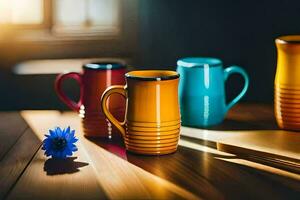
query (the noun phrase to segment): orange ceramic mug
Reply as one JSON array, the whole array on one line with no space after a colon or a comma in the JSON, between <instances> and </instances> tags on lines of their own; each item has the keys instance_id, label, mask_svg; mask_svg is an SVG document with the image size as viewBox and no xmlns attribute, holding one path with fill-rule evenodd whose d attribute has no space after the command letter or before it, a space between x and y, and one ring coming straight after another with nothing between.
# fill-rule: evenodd
<instances>
[{"instance_id":1,"label":"orange ceramic mug","mask_svg":"<svg viewBox=\"0 0 300 200\"><path fill-rule=\"evenodd\" d=\"M100 108L99 103L100 96L107 87L116 84L125 84L124 74L126 73L126 66L120 63L106 62L96 62L94 63L88 63L83 66L83 71L80 73L73 72L61 74L57 76L55 83L55 89L58 96L68 107L77 112L79 112L80 116L82 119L82 125L85 136L102 137L111 137L114 132L111 125L107 121ZM71 99L69 99L62 89L62 85L65 80L70 78L75 80L79 83L80 89L80 98L78 102L76 102ZM122 98L113 96L109 101L110 109L114 115L122 119L124 112L124 102Z\"/></svg>"},{"instance_id":2,"label":"orange ceramic mug","mask_svg":"<svg viewBox=\"0 0 300 200\"><path fill-rule=\"evenodd\" d=\"M144 70L142 71L132 71L125 74L127 84L125 86L119 85L108 87L102 96L101 103L103 112L111 123L117 127L121 133L125 141L126 149L129 151L140 154L159 155L175 152L177 148L180 135L180 115L178 97L178 89L179 75L176 71L153 70ZM123 122L118 121L109 111L107 105L107 101L110 95L116 93L120 94L126 98L127 104L125 119Z\"/></svg>"}]
</instances>

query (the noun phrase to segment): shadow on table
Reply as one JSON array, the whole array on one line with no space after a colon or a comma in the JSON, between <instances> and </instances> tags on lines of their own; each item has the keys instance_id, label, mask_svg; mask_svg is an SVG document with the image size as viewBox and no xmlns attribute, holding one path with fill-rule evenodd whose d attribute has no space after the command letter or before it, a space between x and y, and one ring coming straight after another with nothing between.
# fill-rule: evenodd
<instances>
[{"instance_id":1,"label":"shadow on table","mask_svg":"<svg viewBox=\"0 0 300 200\"><path fill-rule=\"evenodd\" d=\"M297 181L287 178L290 181L282 181L282 178L279 174L234 162L242 158L235 155L223 153L219 154L205 151L208 146L198 150L183 146L179 146L177 152L172 154L161 156L147 156L134 154L126 151L122 140L94 139L90 139L93 143L144 170L180 186L206 199L210 199L220 194L229 197L240 198L248 198L252 199L259 198L267 198L271 196L294 199L296 195L300 195L300 190L295 185ZM258 188L253 192L253 187L254 182Z\"/></svg>"},{"instance_id":2,"label":"shadow on table","mask_svg":"<svg viewBox=\"0 0 300 200\"><path fill-rule=\"evenodd\" d=\"M193 144L199 146L195 148L191 148L187 145L179 145L177 153L167 155L159 156L154 156L142 155L129 152L126 151L125 146L121 138L118 138L114 140L106 139L89 139L94 143L112 153L134 164L138 163L140 159L145 159L150 158L151 161L153 158L160 159L171 157L176 157L174 158L180 157L179 154L182 155L183 153L193 151L193 154L198 153L194 156L204 156L202 155L208 156L212 158L219 159L242 159L272 167L273 167L294 173L300 173L300 164L296 159L290 162L284 162L284 160L277 160L272 157L264 156L257 156L249 154L241 154L237 155L231 154L227 154L212 153L212 151L206 151L205 148L209 148L214 150L218 150L218 144L215 142L200 139L196 139L182 136L181 139ZM193 163L190 164L193 165Z\"/></svg>"},{"instance_id":3,"label":"shadow on table","mask_svg":"<svg viewBox=\"0 0 300 200\"><path fill-rule=\"evenodd\" d=\"M51 175L68 174L72 174L80 171L80 169L78 169L88 165L88 163L73 161L78 158L76 157L68 157L70 158L62 159L57 159L51 158L47 160L46 161L44 165L44 171L46 171L47 175Z\"/></svg>"}]
</instances>

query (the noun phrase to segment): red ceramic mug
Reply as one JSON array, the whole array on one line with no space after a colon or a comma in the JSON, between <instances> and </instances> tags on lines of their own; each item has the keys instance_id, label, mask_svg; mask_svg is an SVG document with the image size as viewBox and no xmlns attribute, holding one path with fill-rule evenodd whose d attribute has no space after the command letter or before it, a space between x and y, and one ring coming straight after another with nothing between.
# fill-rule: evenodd
<instances>
[{"instance_id":1,"label":"red ceramic mug","mask_svg":"<svg viewBox=\"0 0 300 200\"><path fill-rule=\"evenodd\" d=\"M55 82L55 89L58 96L68 107L77 112L82 119L82 124L84 133L86 136L103 137L114 137L115 130L106 119L99 105L100 97L106 88L112 85L121 85L125 84L125 80L126 66L120 63L105 63L100 62L98 63L91 63L83 65L83 70L81 73L71 72L58 75ZM77 81L80 87L80 98L78 102L72 100L62 91L62 83L68 78L74 79ZM121 120L124 115L125 103L124 98L117 96L112 96L109 101L109 109ZM117 138L120 135L116 134Z\"/></svg>"}]
</instances>

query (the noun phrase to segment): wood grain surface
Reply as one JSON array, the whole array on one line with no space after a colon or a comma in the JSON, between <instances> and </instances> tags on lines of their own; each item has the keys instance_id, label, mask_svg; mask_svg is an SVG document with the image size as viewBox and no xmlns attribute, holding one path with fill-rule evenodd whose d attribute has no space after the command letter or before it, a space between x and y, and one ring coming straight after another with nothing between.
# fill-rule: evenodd
<instances>
[{"instance_id":1,"label":"wood grain surface","mask_svg":"<svg viewBox=\"0 0 300 200\"><path fill-rule=\"evenodd\" d=\"M35 135L29 127L25 132L0 162L0 199L4 198L4 197L19 178L23 171L29 163L36 152L40 146L41 142Z\"/></svg>"},{"instance_id":2,"label":"wood grain surface","mask_svg":"<svg viewBox=\"0 0 300 200\"><path fill-rule=\"evenodd\" d=\"M33 133L19 113L14 112L4 112L0 114L0 172L0 199L3 199L14 185L36 152L39 147L41 142Z\"/></svg>"},{"instance_id":3,"label":"wood grain surface","mask_svg":"<svg viewBox=\"0 0 300 200\"><path fill-rule=\"evenodd\" d=\"M28 126L25 122L23 118L18 114L20 113L12 112L2 112L4 113L0 113L0 142L1 140L0 147L0 161L3 157L16 142L19 138L24 132Z\"/></svg>"},{"instance_id":4,"label":"wood grain surface","mask_svg":"<svg viewBox=\"0 0 300 200\"><path fill-rule=\"evenodd\" d=\"M9 187L3 198L10 199L300 199L300 175L297 169L297 147L293 146L293 141L298 141L297 134L289 147L290 139L286 139L285 133L275 140L272 135L264 136L254 136L260 131L272 132L277 130L270 106L258 105L238 105L229 114L225 122L217 127L212 127L200 138L190 136L181 138L177 153L163 156L142 156L126 152L123 142L118 137L111 140L95 139L87 138L83 136L79 117L75 113L69 112L61 113L57 111L25 111L21 113L32 130L26 132L18 139L19 145L29 146L28 141L32 141L33 151L37 152L26 166L13 185ZM48 129L58 126L65 127L69 125L76 130L77 135L80 139L78 143L79 150L75 155L64 162L46 158L40 148L40 143ZM277 150L286 150L290 153L288 157L296 159L287 161L284 157L277 158L266 156L262 154L249 154L249 147L252 143L263 152L278 146ZM219 148L218 141L227 141L235 138L234 149ZM16 143L4 157L8 159L13 157L14 150L19 148ZM16 167L9 167L1 169L0 173L11 170L12 175ZM264 140L274 143L264 146ZM191 133L198 133L199 129L192 129ZM228 131L234 133L234 137L228 136ZM23 140L24 136L32 138L31 140ZM10 174L5 178L0 180L10 180ZM286 145L281 145L283 140ZM257 112L253 112L256 108Z\"/></svg>"}]
</instances>

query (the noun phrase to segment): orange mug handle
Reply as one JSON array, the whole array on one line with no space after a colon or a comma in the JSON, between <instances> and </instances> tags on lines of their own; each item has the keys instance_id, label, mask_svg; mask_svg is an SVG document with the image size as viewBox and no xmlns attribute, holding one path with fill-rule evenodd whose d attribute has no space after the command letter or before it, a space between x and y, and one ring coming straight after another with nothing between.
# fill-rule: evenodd
<instances>
[{"instance_id":1,"label":"orange mug handle","mask_svg":"<svg viewBox=\"0 0 300 200\"><path fill-rule=\"evenodd\" d=\"M110 112L108 107L108 103L107 101L111 94L116 93L121 95L126 99L127 97L126 86L120 85L114 85L116 86L111 86L106 89L102 95L101 100L101 107L104 114L109 121L119 130L123 137L125 136L125 127L124 129L125 121L126 117L125 117L123 122L118 121Z\"/></svg>"},{"instance_id":2,"label":"orange mug handle","mask_svg":"<svg viewBox=\"0 0 300 200\"><path fill-rule=\"evenodd\" d=\"M68 107L77 112L79 112L80 108L81 104L82 106L83 94L83 89L82 74L74 72L69 72L71 73L59 74L57 77L55 81L55 90L57 94L61 101L63 101ZM80 97L78 102L75 102L68 97L63 91L62 88L62 84L64 80L69 79L69 78L73 79L77 81L80 87Z\"/></svg>"}]
</instances>

